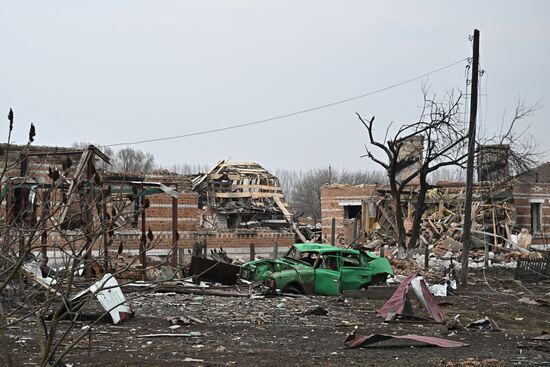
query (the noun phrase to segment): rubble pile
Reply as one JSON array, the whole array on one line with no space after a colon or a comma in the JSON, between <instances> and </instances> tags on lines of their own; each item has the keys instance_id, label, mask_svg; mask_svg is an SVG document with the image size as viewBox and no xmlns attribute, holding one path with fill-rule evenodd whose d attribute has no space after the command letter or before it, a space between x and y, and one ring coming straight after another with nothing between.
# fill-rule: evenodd
<instances>
[{"instance_id":1,"label":"rubble pile","mask_svg":"<svg viewBox=\"0 0 550 367\"><path fill-rule=\"evenodd\" d=\"M207 208L211 210L205 211L201 222L205 227L216 228L247 228L260 226L279 229L284 226L288 226L286 216L290 217L288 206L284 201L284 195L277 178L257 163L249 162L237 162L221 161L205 174L196 177L192 180L193 190L199 193L199 208Z\"/></svg>"},{"instance_id":2,"label":"rubble pile","mask_svg":"<svg viewBox=\"0 0 550 367\"><path fill-rule=\"evenodd\" d=\"M408 274L421 271L425 266L425 253L429 256L428 267L433 270L447 270L453 261L459 269L462 251L462 228L464 212L463 208L465 189L464 184L449 182L438 182L437 187L429 190L426 199L426 209L422 217L419 242L417 252L413 257L414 261L397 259L397 250L391 197L386 189L379 189L380 197L375 202L377 207L376 220L370 227L370 235L367 239L367 248L376 251L383 250L392 259L392 265L398 274ZM499 188L487 183L476 185L472 210L472 247L470 254L472 268L479 268L489 266L515 268L519 259L530 259L542 257L539 253L530 251L532 236L527 229L514 226L513 218L515 214L507 189L499 191ZM404 195L405 219L404 224L408 236L412 234L414 208L416 204L417 190L414 186Z\"/></svg>"}]
</instances>

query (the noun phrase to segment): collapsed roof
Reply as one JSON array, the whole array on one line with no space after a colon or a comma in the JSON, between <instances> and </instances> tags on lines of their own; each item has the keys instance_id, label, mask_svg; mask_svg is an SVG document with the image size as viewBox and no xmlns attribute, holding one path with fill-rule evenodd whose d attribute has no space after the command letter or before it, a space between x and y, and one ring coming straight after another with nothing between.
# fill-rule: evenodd
<instances>
[{"instance_id":1,"label":"collapsed roof","mask_svg":"<svg viewBox=\"0 0 550 367\"><path fill-rule=\"evenodd\" d=\"M290 221L290 214L278 179L257 163L251 162L233 162L222 160L206 173L193 179L193 190L199 193L199 207L208 207L215 210L219 213L229 214L234 213L268 213L283 216Z\"/></svg>"}]
</instances>

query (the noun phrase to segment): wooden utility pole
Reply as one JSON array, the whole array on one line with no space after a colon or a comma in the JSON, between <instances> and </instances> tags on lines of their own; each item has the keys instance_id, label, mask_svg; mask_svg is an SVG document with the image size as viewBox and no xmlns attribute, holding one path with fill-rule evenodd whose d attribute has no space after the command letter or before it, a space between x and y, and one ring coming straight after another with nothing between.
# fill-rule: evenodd
<instances>
[{"instance_id":1,"label":"wooden utility pole","mask_svg":"<svg viewBox=\"0 0 550 367\"><path fill-rule=\"evenodd\" d=\"M474 166L475 144L476 118L477 110L478 88L479 64L479 30L475 29L473 37L473 45L472 76L470 106L470 116L468 138L468 154L466 180L466 191L463 230L463 249L461 263L461 277L460 282L463 286L467 284L469 261L469 253L471 241L472 208L473 186L473 176Z\"/></svg>"},{"instance_id":2,"label":"wooden utility pole","mask_svg":"<svg viewBox=\"0 0 550 367\"><path fill-rule=\"evenodd\" d=\"M141 236L139 254L140 258L142 274L142 280L146 280L147 278L146 270L147 266L147 258L146 251L147 247L146 226L146 213L143 202L144 204L145 195L143 195L143 191L142 189L141 204Z\"/></svg>"},{"instance_id":3,"label":"wooden utility pole","mask_svg":"<svg viewBox=\"0 0 550 367\"><path fill-rule=\"evenodd\" d=\"M335 232L336 230L336 219L334 218L332 218L331 225L331 245L334 246L335 246L335 242L336 236Z\"/></svg>"},{"instance_id":4,"label":"wooden utility pole","mask_svg":"<svg viewBox=\"0 0 550 367\"><path fill-rule=\"evenodd\" d=\"M172 197L172 259L171 263L172 267L177 268L178 266L178 238L179 236L177 228L178 228L178 197Z\"/></svg>"}]
</instances>

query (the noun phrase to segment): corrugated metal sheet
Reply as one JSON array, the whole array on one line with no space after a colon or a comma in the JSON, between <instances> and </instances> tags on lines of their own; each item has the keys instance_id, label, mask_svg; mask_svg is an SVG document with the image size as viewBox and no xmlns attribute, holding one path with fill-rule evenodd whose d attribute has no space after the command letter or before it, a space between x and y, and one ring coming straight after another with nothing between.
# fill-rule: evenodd
<instances>
[{"instance_id":1,"label":"corrugated metal sheet","mask_svg":"<svg viewBox=\"0 0 550 367\"><path fill-rule=\"evenodd\" d=\"M116 324L130 316L132 312L118 283L112 274L106 272L101 279L88 288L98 300L106 311L108 311L111 316L113 323Z\"/></svg>"},{"instance_id":2,"label":"corrugated metal sheet","mask_svg":"<svg viewBox=\"0 0 550 367\"><path fill-rule=\"evenodd\" d=\"M416 341L440 347L445 348L450 348L468 346L468 344L456 341L434 337L425 336L412 334L408 335L373 334L366 336L357 336L353 333L346 338L345 343L346 347L351 348L363 347L389 339L402 339Z\"/></svg>"}]
</instances>

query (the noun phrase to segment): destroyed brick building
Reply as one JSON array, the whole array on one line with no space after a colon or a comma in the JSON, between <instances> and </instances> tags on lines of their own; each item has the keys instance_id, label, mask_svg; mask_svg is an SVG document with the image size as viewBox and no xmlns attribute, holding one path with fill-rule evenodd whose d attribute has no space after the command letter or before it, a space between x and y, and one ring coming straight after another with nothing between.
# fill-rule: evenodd
<instances>
[{"instance_id":1,"label":"destroyed brick building","mask_svg":"<svg viewBox=\"0 0 550 367\"><path fill-rule=\"evenodd\" d=\"M213 247L246 247L252 244L262 247L272 246L276 242L283 247L293 244L295 235L290 228L291 216L281 188L278 179L256 163L221 161L205 174L196 176L193 180L193 189L198 195L198 206L200 210L200 222L192 236L206 236Z\"/></svg>"},{"instance_id":2,"label":"destroyed brick building","mask_svg":"<svg viewBox=\"0 0 550 367\"><path fill-rule=\"evenodd\" d=\"M515 223L517 227L526 228L531 232L534 244L548 244L550 237L550 163L547 162L525 173L516 176L509 185L507 193L512 195L513 201L513 205L515 209Z\"/></svg>"},{"instance_id":3,"label":"destroyed brick building","mask_svg":"<svg viewBox=\"0 0 550 367\"><path fill-rule=\"evenodd\" d=\"M284 214L288 212L288 206L284 201L284 196L277 178L271 174L257 163L221 161L205 174L197 176L193 181L193 190L199 193L199 206L204 212L201 225L207 228L251 228L261 226L276 229L289 226Z\"/></svg>"},{"instance_id":4,"label":"destroyed brick building","mask_svg":"<svg viewBox=\"0 0 550 367\"><path fill-rule=\"evenodd\" d=\"M321 214L322 232L325 243L331 241L333 234L332 218L334 218L334 233L335 243L342 244L350 244L356 237L358 242L364 242L365 237L364 235L368 227L368 208L369 202L368 198L372 197L376 192L375 186L371 185L362 185L354 186L338 184L333 184L321 188Z\"/></svg>"},{"instance_id":5,"label":"destroyed brick building","mask_svg":"<svg viewBox=\"0 0 550 367\"><path fill-rule=\"evenodd\" d=\"M122 249L135 252L147 248L148 254L165 255L191 248L195 242L206 243L211 248L246 249L246 254L251 244L257 247L257 254L270 251L276 242L282 248L294 243L295 234L290 228L290 214L277 178L255 163L233 163L222 161L207 173L193 177L165 172L151 174L135 173L113 173L96 169L96 160L100 159L108 164L109 158L93 145L83 150L67 148L11 146L1 152L0 158L8 162L6 171L2 179L2 210L9 221L10 215L20 221L24 218L26 227L32 227L47 206L52 214L51 220L60 223L64 231L62 235L71 240L83 241L82 236L90 219L85 217L86 195L100 207L91 211L91 221L99 226L107 219L112 218L111 236L103 241L97 238L92 241L94 251ZM43 191L53 185L58 189L48 201L40 200ZM45 245L59 240L60 233L48 233L44 241ZM148 240L144 239L147 231Z\"/></svg>"},{"instance_id":6,"label":"destroyed brick building","mask_svg":"<svg viewBox=\"0 0 550 367\"><path fill-rule=\"evenodd\" d=\"M531 232L533 245L547 244L550 233L550 224L548 220L550 213L550 163L545 163L536 168L502 182L484 181L476 183L474 189L474 202L473 206L474 230L493 234L493 236L477 234L479 242L487 241L492 244L502 243L504 239L517 242L517 236L521 233ZM328 243L332 237L332 218L335 218L335 233L336 243L348 245L355 241L364 243L363 239L373 228L383 233L392 231L391 199L386 195L388 191L386 185L361 185L357 186L339 185L330 185L322 188L321 194L323 237ZM465 183L444 181L439 182L428 192L427 207L424 217L425 224L431 233L436 235L442 231L435 222L444 219L446 228L453 224L457 228L461 228L464 201ZM416 198L416 185L410 185L408 191L404 193L406 226L412 215ZM462 234L457 230L457 240Z\"/></svg>"}]
</instances>

